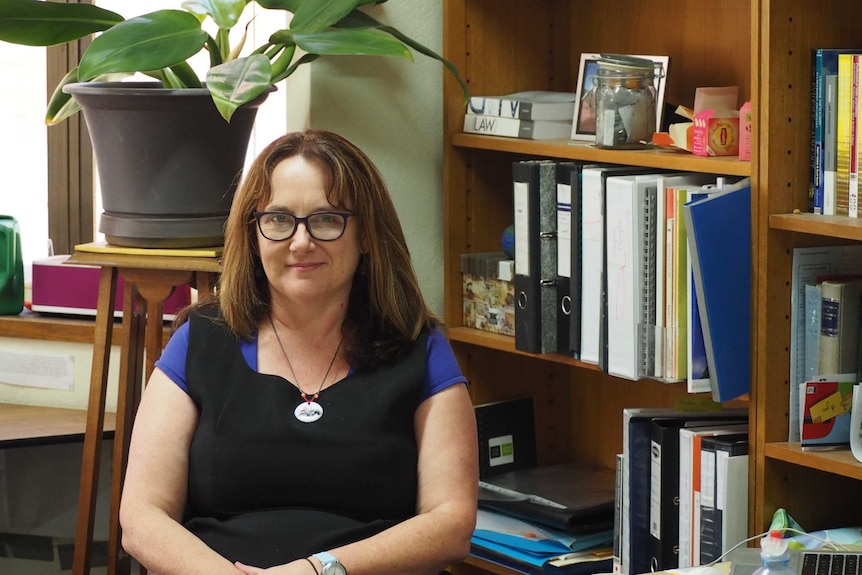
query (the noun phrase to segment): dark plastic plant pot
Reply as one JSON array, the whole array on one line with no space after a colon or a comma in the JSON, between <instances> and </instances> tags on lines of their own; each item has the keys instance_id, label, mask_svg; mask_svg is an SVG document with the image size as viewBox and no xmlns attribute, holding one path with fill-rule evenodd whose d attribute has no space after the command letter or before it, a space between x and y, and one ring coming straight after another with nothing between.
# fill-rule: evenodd
<instances>
[{"instance_id":1,"label":"dark plastic plant pot","mask_svg":"<svg viewBox=\"0 0 862 575\"><path fill-rule=\"evenodd\" d=\"M268 91L237 110L229 123L220 116L207 89L164 89L158 82L71 83L64 88L81 105L94 150L100 183L103 209L99 227L109 243L121 246L182 248L215 246L223 243L224 226L243 167L251 132L258 108L268 96Z\"/></svg>"}]
</instances>

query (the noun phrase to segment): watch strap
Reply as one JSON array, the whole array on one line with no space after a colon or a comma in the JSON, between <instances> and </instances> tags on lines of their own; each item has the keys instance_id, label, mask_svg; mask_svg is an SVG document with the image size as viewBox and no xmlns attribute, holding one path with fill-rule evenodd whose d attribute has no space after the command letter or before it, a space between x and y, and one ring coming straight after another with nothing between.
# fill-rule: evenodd
<instances>
[{"instance_id":1,"label":"watch strap","mask_svg":"<svg viewBox=\"0 0 862 575\"><path fill-rule=\"evenodd\" d=\"M331 563L335 563L339 561L335 556L328 552L324 551L316 553L311 556L321 561L321 563L325 565Z\"/></svg>"}]
</instances>

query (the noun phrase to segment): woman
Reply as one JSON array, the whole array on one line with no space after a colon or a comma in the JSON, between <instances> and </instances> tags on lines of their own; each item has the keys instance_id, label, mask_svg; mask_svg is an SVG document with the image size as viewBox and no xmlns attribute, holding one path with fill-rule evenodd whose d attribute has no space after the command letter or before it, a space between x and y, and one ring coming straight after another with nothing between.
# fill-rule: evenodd
<instances>
[{"instance_id":1,"label":"woman","mask_svg":"<svg viewBox=\"0 0 862 575\"><path fill-rule=\"evenodd\" d=\"M396 211L378 171L364 153L343 138L330 132L310 131L286 135L269 145L254 161L234 199L226 230L223 267L216 301L201 302L184 315L149 380L135 420L120 513L124 548L153 573L342 575L433 574L467 555L476 513L478 473L475 420L465 380L437 323L420 293Z\"/></svg>"}]
</instances>

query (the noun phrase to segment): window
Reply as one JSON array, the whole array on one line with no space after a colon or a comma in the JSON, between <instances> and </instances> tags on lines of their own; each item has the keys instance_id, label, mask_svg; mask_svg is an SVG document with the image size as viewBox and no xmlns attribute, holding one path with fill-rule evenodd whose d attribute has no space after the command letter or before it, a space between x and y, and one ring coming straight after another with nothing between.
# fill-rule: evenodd
<instances>
[{"instance_id":1,"label":"window","mask_svg":"<svg viewBox=\"0 0 862 575\"><path fill-rule=\"evenodd\" d=\"M15 217L21 227L23 254L26 262L47 255L48 227L47 141L44 120L46 101L46 63L45 52L31 47L0 43L0 68L7 78L15 78L25 89L0 91L0 133L4 134L0 140L0 155L4 176L3 188L0 192L0 213ZM30 267L26 266L28 277Z\"/></svg>"}]
</instances>

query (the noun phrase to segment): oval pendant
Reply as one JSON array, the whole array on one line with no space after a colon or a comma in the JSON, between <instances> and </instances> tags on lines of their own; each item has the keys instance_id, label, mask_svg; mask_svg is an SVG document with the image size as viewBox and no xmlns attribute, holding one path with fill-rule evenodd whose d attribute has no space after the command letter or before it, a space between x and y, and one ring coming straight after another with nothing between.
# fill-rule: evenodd
<instances>
[{"instance_id":1,"label":"oval pendant","mask_svg":"<svg viewBox=\"0 0 862 575\"><path fill-rule=\"evenodd\" d=\"M321 405L314 401L303 402L296 407L294 413L296 419L304 423L314 422L320 419L323 414L323 409Z\"/></svg>"}]
</instances>

